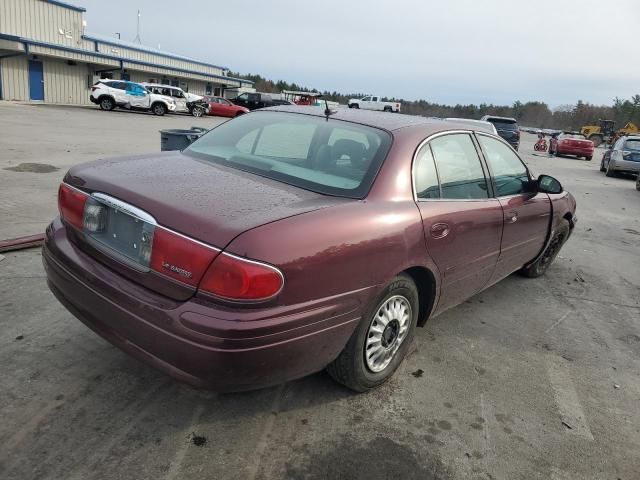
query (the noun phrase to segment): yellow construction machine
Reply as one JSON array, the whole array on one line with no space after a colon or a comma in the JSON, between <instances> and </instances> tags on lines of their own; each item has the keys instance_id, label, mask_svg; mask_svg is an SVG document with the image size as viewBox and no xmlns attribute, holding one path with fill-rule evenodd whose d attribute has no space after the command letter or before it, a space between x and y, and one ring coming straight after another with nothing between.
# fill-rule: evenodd
<instances>
[{"instance_id":1,"label":"yellow construction machine","mask_svg":"<svg viewBox=\"0 0 640 480\"><path fill-rule=\"evenodd\" d=\"M583 126L580 131L585 137L593 142L596 147L603 143L603 142L612 143L618 138L623 135L640 134L640 127L629 121L622 129L615 130L615 122L612 120L603 120L598 120L598 125L591 125Z\"/></svg>"}]
</instances>

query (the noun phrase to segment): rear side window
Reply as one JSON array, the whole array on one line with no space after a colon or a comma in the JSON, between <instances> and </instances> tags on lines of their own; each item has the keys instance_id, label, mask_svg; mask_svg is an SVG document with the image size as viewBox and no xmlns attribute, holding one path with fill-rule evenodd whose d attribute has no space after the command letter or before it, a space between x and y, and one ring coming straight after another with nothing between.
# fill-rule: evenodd
<instances>
[{"instance_id":1,"label":"rear side window","mask_svg":"<svg viewBox=\"0 0 640 480\"><path fill-rule=\"evenodd\" d=\"M524 193L528 190L529 183L529 178L526 166L522 162L513 150L500 141L493 138L478 134L477 138L486 155L486 158L492 172L496 189L496 196L506 196Z\"/></svg>"},{"instance_id":2,"label":"rear side window","mask_svg":"<svg viewBox=\"0 0 640 480\"><path fill-rule=\"evenodd\" d=\"M432 151L436 164L441 187L441 198L446 199L488 199L488 190L487 183L478 154L469 134L451 134L435 138L430 143Z\"/></svg>"},{"instance_id":3,"label":"rear side window","mask_svg":"<svg viewBox=\"0 0 640 480\"><path fill-rule=\"evenodd\" d=\"M383 130L334 119L307 115L267 111L239 117L215 128L192 144L184 153L208 161L221 164L293 185L326 194L354 198L363 198L367 194L391 144L391 135Z\"/></svg>"},{"instance_id":4,"label":"rear side window","mask_svg":"<svg viewBox=\"0 0 640 480\"><path fill-rule=\"evenodd\" d=\"M414 181L417 199L436 199L440 198L440 188L433 156L430 145L425 145L420 151L416 157L414 172Z\"/></svg>"},{"instance_id":5,"label":"rear side window","mask_svg":"<svg viewBox=\"0 0 640 480\"><path fill-rule=\"evenodd\" d=\"M624 147L625 150L630 150L635 152L640 151L640 140L634 139L630 140L627 140Z\"/></svg>"},{"instance_id":6,"label":"rear side window","mask_svg":"<svg viewBox=\"0 0 640 480\"><path fill-rule=\"evenodd\" d=\"M513 120L488 118L490 119L487 120L495 125L494 126L498 129L505 130L517 130L518 126L517 122Z\"/></svg>"}]
</instances>

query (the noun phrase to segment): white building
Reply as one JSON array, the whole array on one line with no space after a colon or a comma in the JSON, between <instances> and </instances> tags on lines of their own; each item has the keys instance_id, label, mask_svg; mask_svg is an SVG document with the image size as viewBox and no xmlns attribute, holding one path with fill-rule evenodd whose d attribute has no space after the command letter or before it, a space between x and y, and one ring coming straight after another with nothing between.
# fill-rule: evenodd
<instances>
[{"instance_id":1,"label":"white building","mask_svg":"<svg viewBox=\"0 0 640 480\"><path fill-rule=\"evenodd\" d=\"M85 104L89 103L90 86L100 78L112 78L177 85L188 91L198 94L223 95L225 89L251 88L252 82L227 76L228 68L154 49L138 44L86 33L83 16L84 8L53 0L0 0L0 100L42 101L54 103Z\"/></svg>"}]
</instances>

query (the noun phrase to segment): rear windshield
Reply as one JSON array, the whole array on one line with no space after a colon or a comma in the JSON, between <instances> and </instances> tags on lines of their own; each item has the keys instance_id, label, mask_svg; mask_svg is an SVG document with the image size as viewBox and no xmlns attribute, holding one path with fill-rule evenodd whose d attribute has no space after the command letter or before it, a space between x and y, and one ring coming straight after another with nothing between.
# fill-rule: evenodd
<instances>
[{"instance_id":1,"label":"rear windshield","mask_svg":"<svg viewBox=\"0 0 640 480\"><path fill-rule=\"evenodd\" d=\"M494 124L497 129L511 130L515 130L519 128L518 127L516 120L500 119L489 118L486 120Z\"/></svg>"},{"instance_id":2,"label":"rear windshield","mask_svg":"<svg viewBox=\"0 0 640 480\"><path fill-rule=\"evenodd\" d=\"M586 138L584 135L575 133L564 133L558 136L560 137L558 138L575 139L582 140L586 140Z\"/></svg>"},{"instance_id":3,"label":"rear windshield","mask_svg":"<svg viewBox=\"0 0 640 480\"><path fill-rule=\"evenodd\" d=\"M192 144L184 153L202 159L246 171L320 193L353 198L365 198L392 142L390 133L378 129L333 119L281 112L255 112L234 119L219 126Z\"/></svg>"},{"instance_id":4,"label":"rear windshield","mask_svg":"<svg viewBox=\"0 0 640 480\"><path fill-rule=\"evenodd\" d=\"M640 139L633 139L631 140L627 140L625 144L624 149L627 150L640 151Z\"/></svg>"}]
</instances>

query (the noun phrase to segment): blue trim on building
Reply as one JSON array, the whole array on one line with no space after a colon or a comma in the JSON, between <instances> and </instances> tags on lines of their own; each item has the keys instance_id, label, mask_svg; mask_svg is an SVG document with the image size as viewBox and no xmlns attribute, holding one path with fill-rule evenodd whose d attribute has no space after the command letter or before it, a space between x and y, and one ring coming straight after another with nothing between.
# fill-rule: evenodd
<instances>
[{"instance_id":1,"label":"blue trim on building","mask_svg":"<svg viewBox=\"0 0 640 480\"><path fill-rule=\"evenodd\" d=\"M86 9L82 7L77 6L60 1L56 0L44 0L48 3L59 6L76 11L81 12L86 12Z\"/></svg>"},{"instance_id":2,"label":"blue trim on building","mask_svg":"<svg viewBox=\"0 0 640 480\"><path fill-rule=\"evenodd\" d=\"M144 53L166 57L183 61L187 61L196 64L224 70L229 70L229 68L203 62L186 57L174 54L138 47L125 42L121 42L105 40L89 35L83 35L82 38L88 40L96 42L96 45L100 43L117 47L124 48Z\"/></svg>"},{"instance_id":3,"label":"blue trim on building","mask_svg":"<svg viewBox=\"0 0 640 480\"><path fill-rule=\"evenodd\" d=\"M25 48L25 54L29 54L29 45L40 46L75 53L118 61L119 61L122 69L123 62L175 71L178 72L203 76L212 78L235 81L241 84L253 84L254 82L247 80L237 78L218 75L197 71L185 69L127 58L113 55L109 55L102 53L68 47L24 38L0 33L0 39L4 39L19 42L23 44Z\"/></svg>"}]
</instances>

